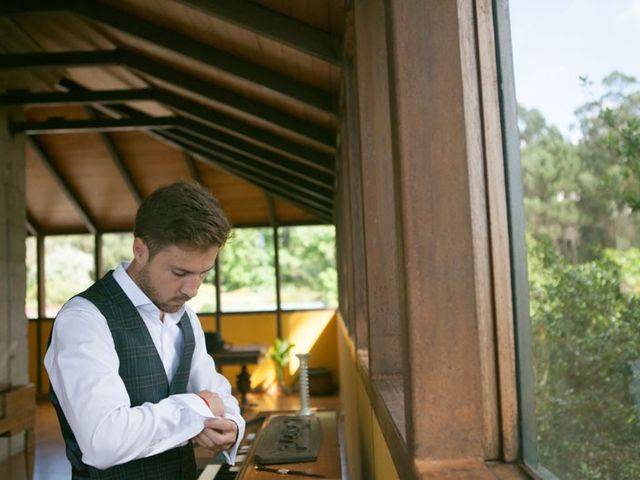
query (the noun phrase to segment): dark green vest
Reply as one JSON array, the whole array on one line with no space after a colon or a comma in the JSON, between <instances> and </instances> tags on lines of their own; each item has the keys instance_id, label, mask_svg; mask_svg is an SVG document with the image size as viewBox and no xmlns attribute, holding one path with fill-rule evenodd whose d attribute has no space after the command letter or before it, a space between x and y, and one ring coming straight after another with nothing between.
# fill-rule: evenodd
<instances>
[{"instance_id":1,"label":"dark green vest","mask_svg":"<svg viewBox=\"0 0 640 480\"><path fill-rule=\"evenodd\" d=\"M183 350L178 368L170 385L169 385L163 365L150 335L142 319L134 306L121 288L113 278L111 271L84 292L78 295L93 303L106 319L114 341L116 351L120 360L119 374L125 385L131 401L131 406L138 406L146 402L156 403L172 394L185 393L188 381L195 342L192 328L187 312L183 314L179 324L183 337ZM72 467L72 479L96 479L175 480L180 479L191 480L196 478L196 468L192 443L159 454L102 470L87 465L82 462L82 454L74 435L61 409L55 393L51 387L49 396L57 412L66 446L66 453Z\"/></svg>"}]
</instances>

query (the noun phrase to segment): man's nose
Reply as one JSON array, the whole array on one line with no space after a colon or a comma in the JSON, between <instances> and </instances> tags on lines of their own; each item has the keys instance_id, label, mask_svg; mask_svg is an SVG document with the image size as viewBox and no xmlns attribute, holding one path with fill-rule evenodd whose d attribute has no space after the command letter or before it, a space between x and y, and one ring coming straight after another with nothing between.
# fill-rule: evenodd
<instances>
[{"instance_id":1,"label":"man's nose","mask_svg":"<svg viewBox=\"0 0 640 480\"><path fill-rule=\"evenodd\" d=\"M185 279L184 283L182 284L181 293L192 298L196 296L199 288L202 283L203 279L198 275Z\"/></svg>"}]
</instances>

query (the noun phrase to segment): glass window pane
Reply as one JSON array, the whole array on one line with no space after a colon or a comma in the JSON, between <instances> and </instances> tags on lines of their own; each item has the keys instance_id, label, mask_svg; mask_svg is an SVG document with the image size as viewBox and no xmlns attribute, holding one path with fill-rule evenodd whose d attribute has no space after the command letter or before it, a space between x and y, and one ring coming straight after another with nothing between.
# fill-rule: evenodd
<instances>
[{"instance_id":1,"label":"glass window pane","mask_svg":"<svg viewBox=\"0 0 640 480\"><path fill-rule=\"evenodd\" d=\"M215 313L216 311L215 273L215 269L212 269L207 276L199 288L197 296L193 298L187 303L196 313Z\"/></svg>"},{"instance_id":2,"label":"glass window pane","mask_svg":"<svg viewBox=\"0 0 640 480\"><path fill-rule=\"evenodd\" d=\"M273 229L269 228L238 228L233 230L232 235L220 253L221 295L221 310L225 312L238 311L276 310L276 296L274 254Z\"/></svg>"},{"instance_id":3,"label":"glass window pane","mask_svg":"<svg viewBox=\"0 0 640 480\"><path fill-rule=\"evenodd\" d=\"M26 265L26 288L25 311L27 318L38 318L38 310L37 297L38 293L37 288L37 241L36 237L30 236L26 238L26 253L25 257Z\"/></svg>"},{"instance_id":4,"label":"glass window pane","mask_svg":"<svg viewBox=\"0 0 640 480\"><path fill-rule=\"evenodd\" d=\"M332 308L337 306L337 280L335 258L335 227L324 226L306 226L284 227L279 228L279 254L281 285L281 304L283 309L326 308Z\"/></svg>"},{"instance_id":5,"label":"glass window pane","mask_svg":"<svg viewBox=\"0 0 640 480\"><path fill-rule=\"evenodd\" d=\"M133 233L109 233L102 235L102 253L103 269L105 273L116 268L122 261L130 261L133 256L132 250L133 240Z\"/></svg>"},{"instance_id":6,"label":"glass window pane","mask_svg":"<svg viewBox=\"0 0 640 480\"><path fill-rule=\"evenodd\" d=\"M631 0L604 5L596 1L572 2L535 2L515 0L510 1L517 100L519 104L519 119L528 258L529 297L532 338L537 435L537 449L540 464L562 479L640 479L640 82L640 67L634 45L640 44L637 9Z\"/></svg>"},{"instance_id":7,"label":"glass window pane","mask_svg":"<svg viewBox=\"0 0 640 480\"><path fill-rule=\"evenodd\" d=\"M48 318L55 317L62 305L73 296L83 291L94 282L94 236L88 235L75 235L49 236L45 237L45 280L46 314Z\"/></svg>"}]
</instances>

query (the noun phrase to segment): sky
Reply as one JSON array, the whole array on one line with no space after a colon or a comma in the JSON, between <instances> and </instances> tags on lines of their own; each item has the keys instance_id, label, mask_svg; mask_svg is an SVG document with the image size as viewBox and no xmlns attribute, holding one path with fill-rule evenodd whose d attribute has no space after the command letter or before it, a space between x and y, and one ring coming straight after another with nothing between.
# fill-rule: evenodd
<instances>
[{"instance_id":1,"label":"sky","mask_svg":"<svg viewBox=\"0 0 640 480\"><path fill-rule=\"evenodd\" d=\"M527 108L536 108L541 111L549 123L556 126L567 136L575 140L579 137L579 132L571 125L575 123L574 110L602 92L598 87L603 78L616 69L640 80L640 0L509 0L516 92L517 101ZM580 86L579 76L587 76L595 83L590 92Z\"/></svg>"}]
</instances>

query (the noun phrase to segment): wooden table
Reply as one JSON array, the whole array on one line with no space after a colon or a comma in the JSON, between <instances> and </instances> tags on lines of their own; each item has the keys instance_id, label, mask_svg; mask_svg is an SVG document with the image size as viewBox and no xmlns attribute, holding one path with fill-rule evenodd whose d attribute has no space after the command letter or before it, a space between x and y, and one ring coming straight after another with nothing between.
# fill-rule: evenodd
<instances>
[{"instance_id":1,"label":"wooden table","mask_svg":"<svg viewBox=\"0 0 640 480\"><path fill-rule=\"evenodd\" d=\"M268 466L275 468L285 468L324 475L326 480L339 480L341 476L341 466L337 424L337 415L335 410L319 410L314 413L320 421L321 431L321 444L316 461L291 464L281 464ZM247 457L238 475L237 480L274 480L278 478L305 478L301 476L275 474L271 472L257 471L253 459L255 448L259 439L259 432L258 438L254 441ZM296 415L296 411L281 411L279 412L262 412L267 418L263 427L267 425L270 418L280 415Z\"/></svg>"},{"instance_id":2,"label":"wooden table","mask_svg":"<svg viewBox=\"0 0 640 480\"><path fill-rule=\"evenodd\" d=\"M241 365L241 371L237 376L237 380L236 384L237 390L241 395L241 405L247 405L246 395L250 390L250 376L247 370L247 364L257 364L259 360L263 357L267 349L267 345L236 345L231 346L212 354L214 360L217 368L227 365Z\"/></svg>"},{"instance_id":3,"label":"wooden table","mask_svg":"<svg viewBox=\"0 0 640 480\"><path fill-rule=\"evenodd\" d=\"M35 388L32 384L27 386L15 387L7 391L0 393L0 436L11 436L24 431L25 433L25 444L24 448L25 458L25 467L28 479L32 478L33 472L35 453L35 434L34 430L36 406L35 405Z\"/></svg>"}]
</instances>

